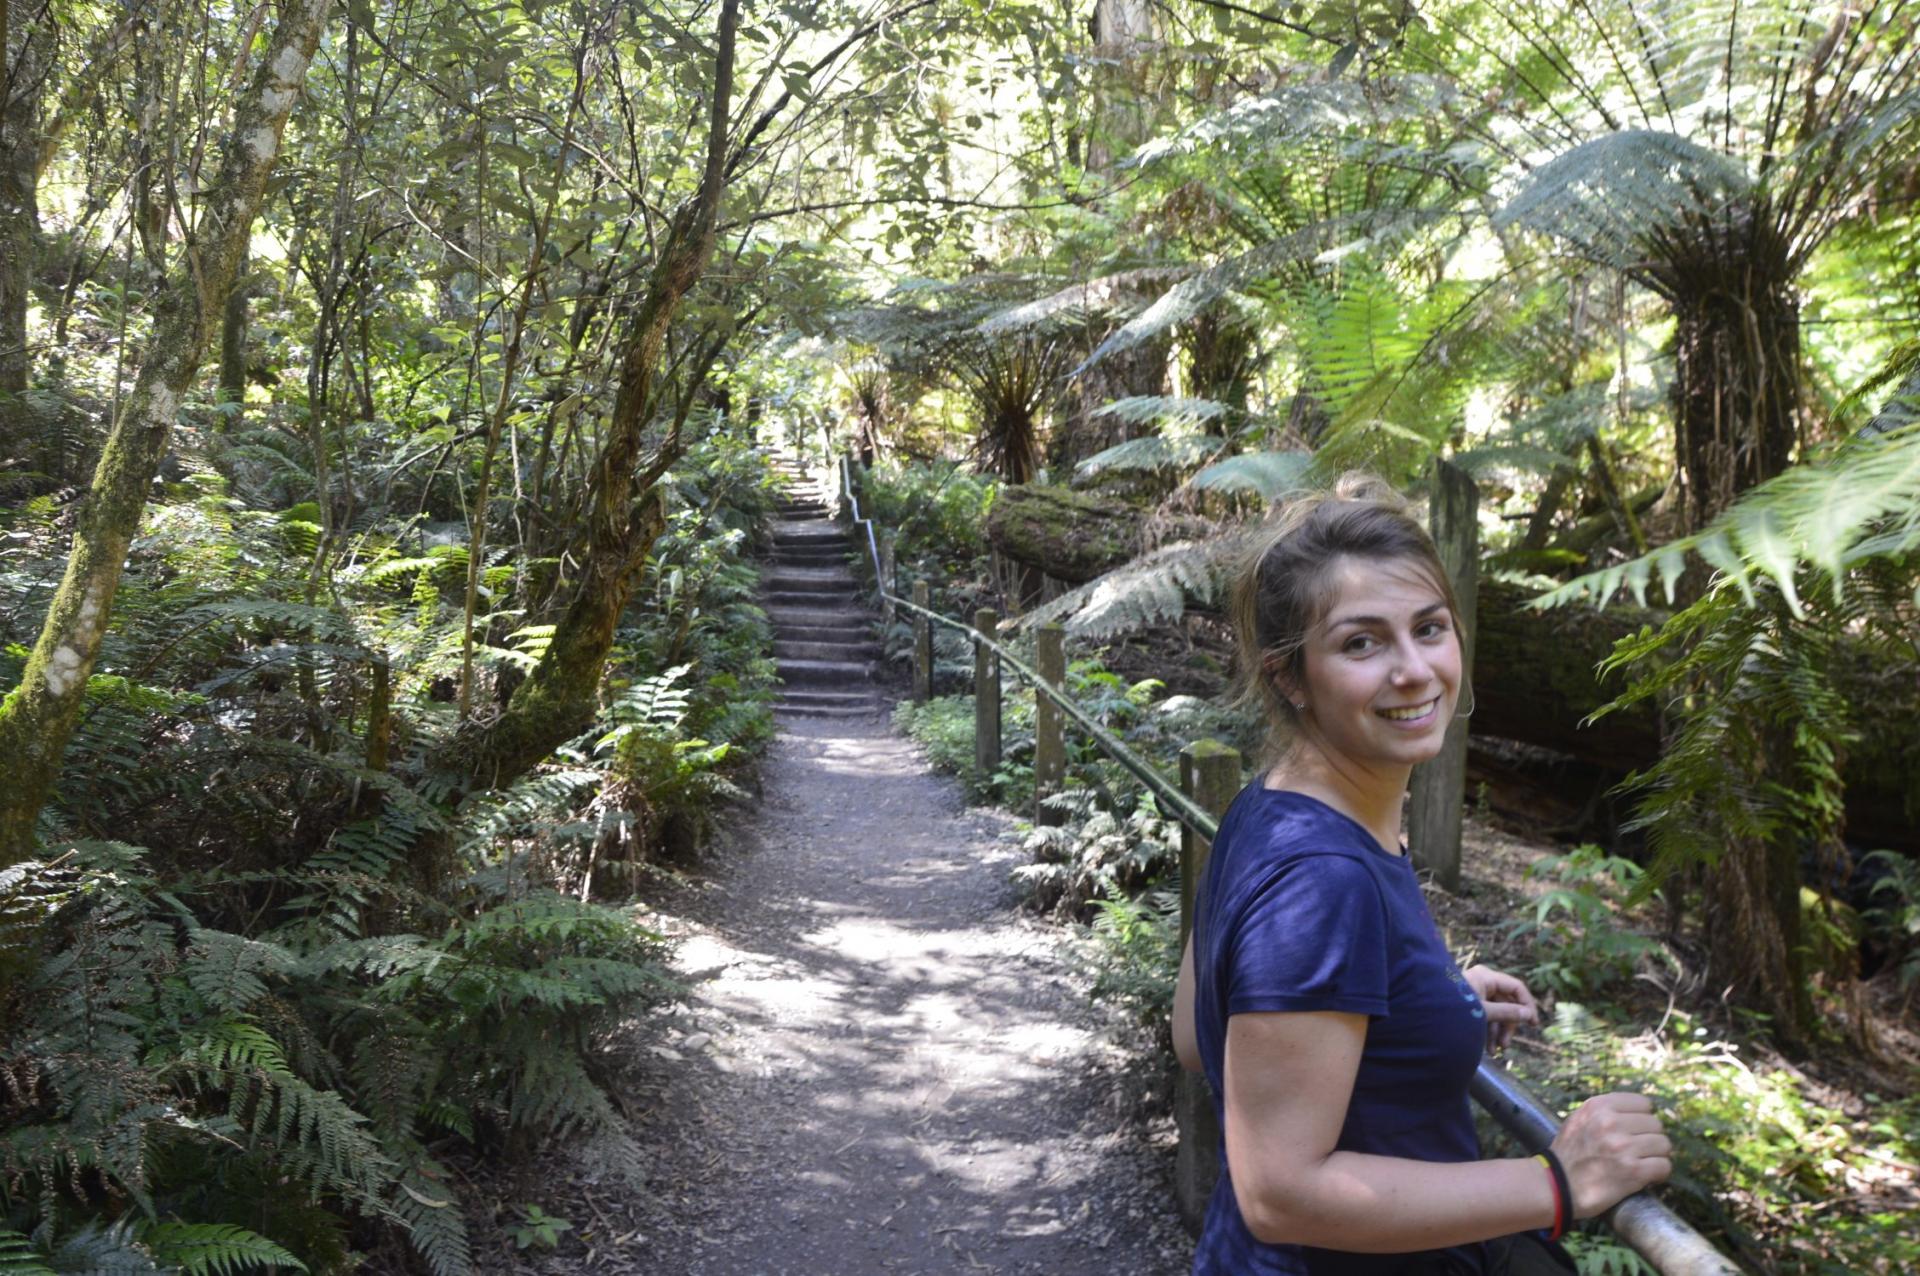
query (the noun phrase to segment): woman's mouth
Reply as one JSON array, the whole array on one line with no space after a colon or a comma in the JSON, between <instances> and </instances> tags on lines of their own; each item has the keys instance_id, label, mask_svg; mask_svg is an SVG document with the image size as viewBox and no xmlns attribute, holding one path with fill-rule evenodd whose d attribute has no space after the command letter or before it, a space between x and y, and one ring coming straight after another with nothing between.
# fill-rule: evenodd
<instances>
[{"instance_id":1,"label":"woman's mouth","mask_svg":"<svg viewBox=\"0 0 1920 1276\"><path fill-rule=\"evenodd\" d=\"M1437 696L1416 706L1375 710L1377 714L1391 721L1399 723L1417 724L1430 719L1441 698Z\"/></svg>"}]
</instances>

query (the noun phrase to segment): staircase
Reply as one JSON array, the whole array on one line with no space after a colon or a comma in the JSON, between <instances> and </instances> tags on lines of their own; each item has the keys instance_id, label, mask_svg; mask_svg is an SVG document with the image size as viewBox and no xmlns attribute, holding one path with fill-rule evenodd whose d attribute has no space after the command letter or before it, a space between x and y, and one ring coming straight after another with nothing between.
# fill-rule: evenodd
<instances>
[{"instance_id":1,"label":"staircase","mask_svg":"<svg viewBox=\"0 0 1920 1276\"><path fill-rule=\"evenodd\" d=\"M774 653L784 692L775 710L782 715L843 718L871 716L884 707L872 680L882 651L872 635L872 618L848 564L848 543L844 529L832 521L815 484L795 460L780 456L773 467L786 481L786 492L771 524L772 551L762 575L763 600L775 631Z\"/></svg>"}]
</instances>

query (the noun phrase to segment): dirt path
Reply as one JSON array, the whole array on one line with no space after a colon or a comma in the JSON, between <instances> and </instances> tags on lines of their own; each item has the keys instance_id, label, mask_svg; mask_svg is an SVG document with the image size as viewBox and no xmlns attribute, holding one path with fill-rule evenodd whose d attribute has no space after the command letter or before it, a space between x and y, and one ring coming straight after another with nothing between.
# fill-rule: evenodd
<instances>
[{"instance_id":1,"label":"dirt path","mask_svg":"<svg viewBox=\"0 0 1920 1276\"><path fill-rule=\"evenodd\" d=\"M686 1276L839 1276L853 1272L1174 1276L1191 1262L1155 1157L1120 1125L1109 1098L1117 1057L1093 1025L1059 953L1057 933L1016 911L1006 872L1019 858L998 815L965 809L955 785L930 775L915 748L874 722L791 722L769 759L762 807L736 827L718 879L669 902L693 1001L628 1098L642 1116L635 1133L659 1156L650 1208L602 1219L594 1267Z\"/></svg>"}]
</instances>

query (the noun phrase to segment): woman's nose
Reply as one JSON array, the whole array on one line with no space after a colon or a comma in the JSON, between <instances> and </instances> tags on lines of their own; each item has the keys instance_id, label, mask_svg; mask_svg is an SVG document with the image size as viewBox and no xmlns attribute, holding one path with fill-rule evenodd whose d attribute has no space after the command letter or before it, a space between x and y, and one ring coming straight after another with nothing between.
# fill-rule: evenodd
<instances>
[{"instance_id":1,"label":"woman's nose","mask_svg":"<svg viewBox=\"0 0 1920 1276\"><path fill-rule=\"evenodd\" d=\"M1416 645L1408 643L1399 644L1392 676L1397 685L1415 685L1430 680L1433 675L1431 663Z\"/></svg>"}]
</instances>

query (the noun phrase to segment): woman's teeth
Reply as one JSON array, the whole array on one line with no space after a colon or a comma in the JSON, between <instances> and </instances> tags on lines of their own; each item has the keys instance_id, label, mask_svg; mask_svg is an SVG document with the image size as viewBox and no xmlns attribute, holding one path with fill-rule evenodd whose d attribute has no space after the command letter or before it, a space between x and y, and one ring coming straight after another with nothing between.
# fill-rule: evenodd
<instances>
[{"instance_id":1,"label":"woman's teeth","mask_svg":"<svg viewBox=\"0 0 1920 1276\"><path fill-rule=\"evenodd\" d=\"M1437 702L1437 698L1420 705L1409 708L1395 709L1385 709L1378 711L1381 716L1394 720L1413 720L1426 716Z\"/></svg>"}]
</instances>

